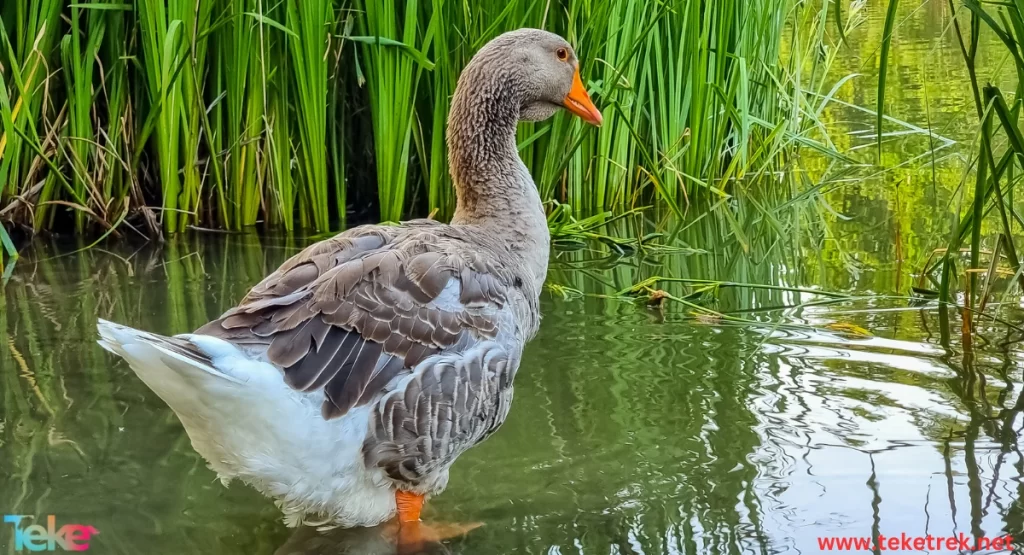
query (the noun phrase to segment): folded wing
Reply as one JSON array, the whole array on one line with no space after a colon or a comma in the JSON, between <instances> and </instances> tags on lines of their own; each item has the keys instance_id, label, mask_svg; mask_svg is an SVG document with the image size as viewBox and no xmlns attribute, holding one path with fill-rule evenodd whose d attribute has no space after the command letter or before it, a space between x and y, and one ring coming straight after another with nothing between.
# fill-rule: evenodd
<instances>
[{"instance_id":1,"label":"folded wing","mask_svg":"<svg viewBox=\"0 0 1024 555\"><path fill-rule=\"evenodd\" d=\"M324 391L322 414L325 419L337 418L385 393L387 385L434 354L463 352L498 335L500 326L507 325L508 291L520 281L480 249L462 248L456 238L440 235L427 225L398 228L371 226L355 229L305 249L253 288L239 305L195 332L218 337L245 348L264 350L268 360L283 370L286 383L299 391Z\"/></svg>"}]
</instances>

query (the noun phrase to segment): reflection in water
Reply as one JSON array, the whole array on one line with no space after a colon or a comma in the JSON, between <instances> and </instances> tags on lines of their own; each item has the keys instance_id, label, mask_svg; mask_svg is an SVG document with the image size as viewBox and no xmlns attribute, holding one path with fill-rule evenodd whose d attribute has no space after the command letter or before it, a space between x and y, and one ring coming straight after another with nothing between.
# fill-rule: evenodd
<instances>
[{"instance_id":1,"label":"reflection in water","mask_svg":"<svg viewBox=\"0 0 1024 555\"><path fill-rule=\"evenodd\" d=\"M972 349L942 341L939 312L932 306L912 308L903 300L841 300L818 305L783 291L743 291L723 295L721 310L785 307L757 313L764 326L697 323L676 305L658 311L590 297L572 300L545 298L543 332L527 351L511 416L499 434L459 459L449 489L429 505L424 518L437 521L483 521L486 525L435 550L448 553L813 553L819 537L841 535L1024 535L1022 496L1020 333L1008 325L981 327ZM0 507L9 514L57 515L61 521L92 524L102 532L94 542L101 553L396 553L395 545L382 530L287 530L273 504L239 483L224 489L194 452L174 415L122 364L105 355L94 342L97 314L166 334L190 330L219 313L305 242L260 241L250 236L214 236L133 251L125 247L52 259L58 251L40 245L20 262L0 299L0 327L6 331L0 351ZM873 336L852 335L825 328L836 321L868 329ZM11 531L0 528L0 552L13 552ZM632 269L608 269L608 291L615 290L614 273ZM572 277L563 265L552 275Z\"/></svg>"},{"instance_id":2,"label":"reflection in water","mask_svg":"<svg viewBox=\"0 0 1024 555\"><path fill-rule=\"evenodd\" d=\"M287 542L274 551L274 555L395 555L399 553L392 530L385 530L383 526L372 528L338 529L325 532L321 532L305 527L298 530L288 538Z\"/></svg>"},{"instance_id":3,"label":"reflection in water","mask_svg":"<svg viewBox=\"0 0 1024 555\"><path fill-rule=\"evenodd\" d=\"M299 528L288 538L287 542L275 551L273 555L401 555L417 553L444 554L452 553L444 545L436 544L417 546L413 548L398 545L398 530L394 522L372 528L336 529L321 531L307 527Z\"/></svg>"}]
</instances>

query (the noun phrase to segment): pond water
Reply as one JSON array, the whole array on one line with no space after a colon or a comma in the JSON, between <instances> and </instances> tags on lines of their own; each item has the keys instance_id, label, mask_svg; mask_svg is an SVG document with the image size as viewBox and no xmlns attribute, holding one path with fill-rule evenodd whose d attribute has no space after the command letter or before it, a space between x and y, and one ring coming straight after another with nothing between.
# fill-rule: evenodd
<instances>
[{"instance_id":1,"label":"pond water","mask_svg":"<svg viewBox=\"0 0 1024 555\"><path fill-rule=\"evenodd\" d=\"M498 434L457 461L448 491L428 504L427 518L483 522L487 525L444 547L451 553L817 553L817 538L841 535L995 535L1024 532L1024 513L1021 509L1020 384L1018 333L997 324L982 328L968 357L957 342L943 344L940 316L934 306L874 298L837 299L791 292L741 290L722 295L721 307L749 307L743 315L764 325L695 320L672 306L661 310L590 297L567 300L546 294L542 332L527 350L511 416ZM69 247L38 245L19 264L0 300L2 410L0 417L0 505L10 514L57 515L58 521L90 524L102 531L93 544L98 553L391 553L373 531L293 532L283 526L272 503L241 484L223 488L192 449L176 417L128 368L95 345L95 316L99 315L165 334L193 329L221 312L303 243L238 236L208 236L134 251L125 246L52 259ZM614 272L590 270L585 276L560 261L552 275L554 283L575 276L580 282L614 277ZM3 553L14 552L10 527L0 530Z\"/></svg>"},{"instance_id":2,"label":"pond water","mask_svg":"<svg viewBox=\"0 0 1024 555\"><path fill-rule=\"evenodd\" d=\"M799 308L776 309L782 326L695 321L679 310L654 310L614 301L545 297L543 329L526 353L512 414L500 433L459 459L448 491L428 505L428 518L482 521L487 525L446 546L454 553L661 553L816 552L818 537L873 534L994 535L1022 530L1024 515L1019 506L1022 456L1019 450L1018 349L1012 334L996 325L982 332L971 360L942 345L938 312L930 306L915 308L900 300L855 299L819 305L820 296L773 291L723 296L723 305ZM0 360L3 397L0 502L9 514L57 515L60 521L91 524L102 532L94 544L99 553L379 553L382 542L370 531L290 534L271 503L243 485L221 486L192 449L175 416L128 369L95 345L94 319L99 315L165 334L193 329L216 315L303 243L262 239L249 236L211 236L131 252L127 247L49 259L68 248L38 245L18 267L7 286L0 318L7 335ZM576 274L582 281L610 275L602 271L583 276L559 264L552 281ZM835 321L871 330L868 336L828 328ZM12 553L10 529L3 529L0 539Z\"/></svg>"},{"instance_id":3,"label":"pond water","mask_svg":"<svg viewBox=\"0 0 1024 555\"><path fill-rule=\"evenodd\" d=\"M753 248L714 240L715 229L693 227L690 245L716 244L712 252L617 259L592 251L556 253L541 333L527 348L510 417L500 432L456 462L448 490L428 504L425 519L484 522L485 526L437 548L438 552L473 554L504 553L816 553L829 537L1019 536L1024 540L1021 363L1020 309L1007 306L1001 321L979 320L971 345L960 339L960 314L903 296L947 223L960 160L953 145L937 160L871 179L864 187L835 189L826 200L853 220L827 225L828 239L752 236ZM24 252L0 298L0 512L92 525L100 531L90 550L103 554L363 554L395 552L376 530L295 531L283 527L274 504L240 483L224 488L194 451L173 413L126 367L95 345L97 316L167 335L193 330L235 303L251 286L309 240L208 234L157 245L116 244L75 253L76 245L37 243ZM928 119L943 136L969 142L971 109L960 64L948 38L939 38L948 21L944 1L908 6L893 71L893 116L919 125ZM779 289L722 288L714 306L738 320L698 317L677 303L658 310L603 297L654 274L842 290L843 298ZM837 60L836 72L864 71L880 28L880 7L874 6L850 43L864 50ZM903 139L886 153L908 159L920 154L921 140ZM846 120L853 131L871 124L870 115L837 109L831 117ZM15 553L12 526L0 526L0 553ZM872 78L864 77L845 99L861 105L874 103L861 93ZM678 296L693 291L679 283L662 286Z\"/></svg>"}]
</instances>

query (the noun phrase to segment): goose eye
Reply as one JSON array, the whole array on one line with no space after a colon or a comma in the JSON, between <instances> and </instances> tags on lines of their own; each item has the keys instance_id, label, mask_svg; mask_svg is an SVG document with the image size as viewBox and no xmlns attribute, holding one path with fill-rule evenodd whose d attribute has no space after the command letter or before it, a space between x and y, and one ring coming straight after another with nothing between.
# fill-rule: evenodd
<instances>
[{"instance_id":1,"label":"goose eye","mask_svg":"<svg viewBox=\"0 0 1024 555\"><path fill-rule=\"evenodd\" d=\"M564 48L561 48L557 49L556 54L559 60L564 61L568 60L568 51Z\"/></svg>"}]
</instances>

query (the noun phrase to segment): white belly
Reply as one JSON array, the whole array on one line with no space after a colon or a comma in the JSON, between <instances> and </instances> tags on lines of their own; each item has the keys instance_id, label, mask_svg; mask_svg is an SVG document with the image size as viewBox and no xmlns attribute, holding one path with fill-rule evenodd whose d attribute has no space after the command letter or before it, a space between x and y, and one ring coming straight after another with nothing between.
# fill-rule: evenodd
<instances>
[{"instance_id":1,"label":"white belly","mask_svg":"<svg viewBox=\"0 0 1024 555\"><path fill-rule=\"evenodd\" d=\"M274 500L284 514L287 526L332 524L344 527L376 525L393 517L396 511L393 490L380 470L368 471L363 464L362 447L366 432L369 407L361 407L338 419L326 421L321 418L318 398L316 408L300 402L285 410L278 406L273 419L250 411L247 418L251 424L228 434L222 428L212 436L183 416L182 421L196 449L224 481L238 478Z\"/></svg>"}]
</instances>

